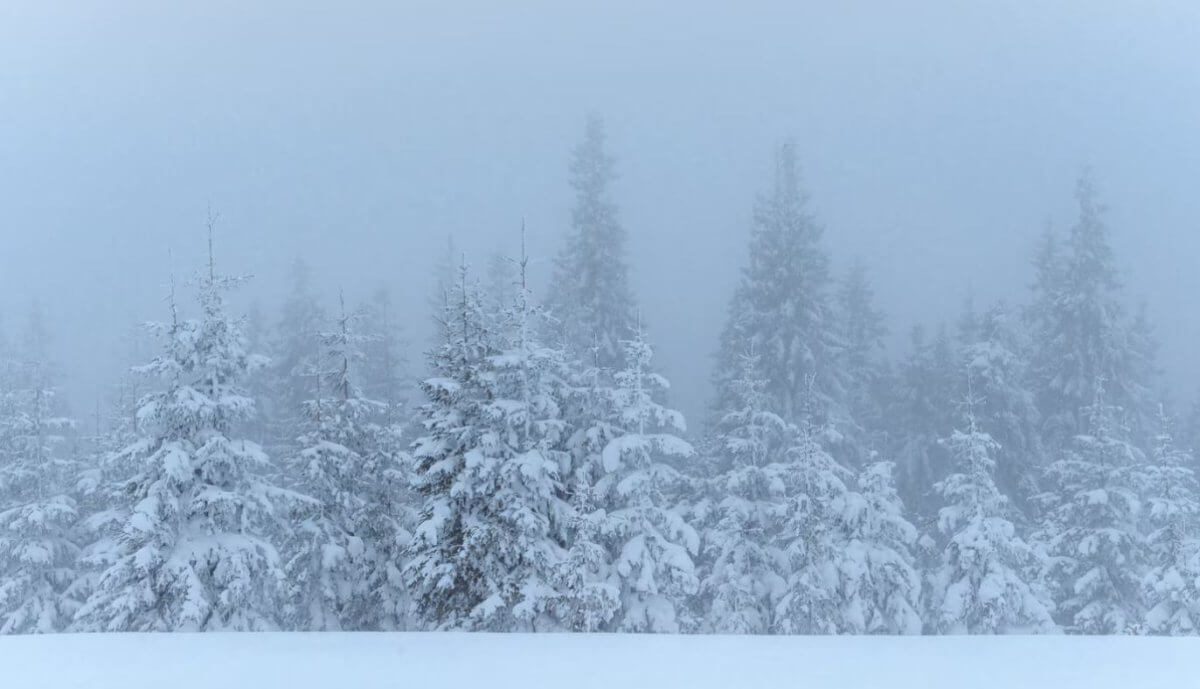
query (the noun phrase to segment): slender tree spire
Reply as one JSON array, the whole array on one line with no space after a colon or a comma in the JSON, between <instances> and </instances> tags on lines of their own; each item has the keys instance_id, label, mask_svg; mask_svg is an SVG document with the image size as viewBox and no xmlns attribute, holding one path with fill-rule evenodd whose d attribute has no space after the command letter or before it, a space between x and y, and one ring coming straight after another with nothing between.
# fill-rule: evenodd
<instances>
[{"instance_id":1,"label":"slender tree spire","mask_svg":"<svg viewBox=\"0 0 1200 689\"><path fill-rule=\"evenodd\" d=\"M214 213L210 206L207 212L206 222L208 250L208 277L210 285L215 283L216 277L215 266L214 243L214 235L215 227L219 219L219 214Z\"/></svg>"},{"instance_id":2,"label":"slender tree spire","mask_svg":"<svg viewBox=\"0 0 1200 689\"><path fill-rule=\"evenodd\" d=\"M627 338L634 317L635 301L630 287L626 259L626 231L618 220L617 207L610 196L610 185L616 178L614 161L606 149L606 137L603 120L592 116L587 123L584 140L573 150L569 167L570 185L576 195L571 217L571 229L558 259L554 280L555 289L549 294L548 307L561 326L561 333L574 356L586 360L590 349L597 347L595 355L605 369L615 370L621 366L623 357L621 341Z\"/></svg>"}]
</instances>

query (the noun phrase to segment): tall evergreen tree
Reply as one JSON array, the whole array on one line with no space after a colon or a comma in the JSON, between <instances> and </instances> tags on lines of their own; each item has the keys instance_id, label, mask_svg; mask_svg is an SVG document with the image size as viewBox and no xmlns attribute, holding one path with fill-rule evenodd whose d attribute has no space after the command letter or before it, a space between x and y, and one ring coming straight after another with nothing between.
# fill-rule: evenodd
<instances>
[{"instance_id":1,"label":"tall evergreen tree","mask_svg":"<svg viewBox=\"0 0 1200 689\"><path fill-rule=\"evenodd\" d=\"M32 316L24 348L10 353L0 351L0 634L62 632L71 617L71 601L64 594L75 577L77 547L71 538L78 507L70 492L76 468L66 445L72 423L62 415L45 349L45 333L37 312Z\"/></svg>"},{"instance_id":2,"label":"tall evergreen tree","mask_svg":"<svg viewBox=\"0 0 1200 689\"><path fill-rule=\"evenodd\" d=\"M971 336L964 341L962 357L965 361L969 392L976 401L973 414L979 429L995 441L991 457L995 464L994 476L1001 493L1012 499L1015 507L1023 514L1031 497L1037 493L1037 473L1042 469L1043 451L1040 433L1040 419L1030 379L1027 355L1029 348L1023 332L1009 316L1008 308L998 303L978 317Z\"/></svg>"},{"instance_id":3,"label":"tall evergreen tree","mask_svg":"<svg viewBox=\"0 0 1200 689\"><path fill-rule=\"evenodd\" d=\"M622 342L626 365L614 375L611 422L620 430L602 449L601 459L605 473L594 489L610 517L605 527L612 566L612 580L620 592L621 606L616 630L634 632L680 632L686 597L695 593L698 585L693 558L699 551L699 535L670 504L674 486L682 482L682 476L664 460L693 456L694 449L677 435L687 429L682 415L656 402L670 384L650 368L653 352L638 327L631 338Z\"/></svg>"},{"instance_id":4,"label":"tall evergreen tree","mask_svg":"<svg viewBox=\"0 0 1200 689\"><path fill-rule=\"evenodd\" d=\"M1144 620L1146 629L1152 633L1176 635L1200 633L1200 540L1197 536L1197 528L1200 524L1200 494L1193 468L1194 460L1190 453L1179 448L1174 438L1174 421L1160 406L1151 459L1141 475L1145 505L1142 511L1150 568L1143 583L1147 610Z\"/></svg>"},{"instance_id":5,"label":"tall evergreen tree","mask_svg":"<svg viewBox=\"0 0 1200 689\"><path fill-rule=\"evenodd\" d=\"M694 560L699 538L675 504L686 480L667 460L691 458L692 448L676 435L684 429L683 416L659 403L669 383L650 369L652 350L636 327L633 338L622 343L627 363L615 373L594 365L577 377L567 414L572 431L567 443L571 469L567 486L574 515L563 573L564 593L561 605L570 628L584 630L670 632L693 627L687 598L696 588Z\"/></svg>"},{"instance_id":6,"label":"tall evergreen tree","mask_svg":"<svg viewBox=\"0 0 1200 689\"><path fill-rule=\"evenodd\" d=\"M744 357L744 373L738 384L743 404L722 418L712 453L721 472L714 483L713 506L706 517L704 573L700 601L708 611L705 629L730 632L919 633L922 628L918 605L921 587L910 550L917 538L916 529L903 517L903 507L892 482L892 464L885 462L870 464L857 478L838 464L812 442L812 435L770 411L762 382L756 378L757 357Z\"/></svg>"},{"instance_id":7,"label":"tall evergreen tree","mask_svg":"<svg viewBox=\"0 0 1200 689\"><path fill-rule=\"evenodd\" d=\"M732 385L739 403L718 421L708 454L716 472L711 482L713 505L705 521L700 600L703 606L703 630L719 633L767 633L774 627L774 606L785 586L785 573L778 543L787 506L786 483L787 451L798 443L799 430L769 409L765 382L759 377L757 356L749 352L742 357L743 374Z\"/></svg>"},{"instance_id":8,"label":"tall evergreen tree","mask_svg":"<svg viewBox=\"0 0 1200 689\"><path fill-rule=\"evenodd\" d=\"M916 538L915 529L901 516L901 506L890 483L890 472L887 465L867 467L861 478L867 488L866 494L855 490L855 475L833 459L816 443L814 430L801 427L800 443L788 450L788 461L782 479L789 498L781 535L787 583L775 609L775 631L796 634L887 633L915 633L921 624L917 609L919 582L908 549Z\"/></svg>"},{"instance_id":9,"label":"tall evergreen tree","mask_svg":"<svg viewBox=\"0 0 1200 689\"><path fill-rule=\"evenodd\" d=\"M565 627L574 631L592 632L610 628L621 606L621 588L615 578L607 540L610 534L607 495L608 481L602 458L604 448L624 431L613 413L615 405L610 371L592 365L574 375L564 409L564 418L568 420L570 434L565 443L571 464L563 485L572 510L567 532L568 551L560 566L559 579L563 593L557 604L557 612Z\"/></svg>"},{"instance_id":10,"label":"tall evergreen tree","mask_svg":"<svg viewBox=\"0 0 1200 689\"><path fill-rule=\"evenodd\" d=\"M576 196L571 215L571 229L557 261L553 290L547 304L560 329L571 354L585 360L595 359L602 368L617 369L623 364L622 342L627 339L635 320L636 305L630 285L626 257L626 233L617 216L617 207L611 197L610 186L616 178L614 161L606 149L606 134L603 120L591 116L587 122L584 140L572 151L569 172L570 185Z\"/></svg>"},{"instance_id":11,"label":"tall evergreen tree","mask_svg":"<svg viewBox=\"0 0 1200 689\"><path fill-rule=\"evenodd\" d=\"M1009 502L993 481L999 445L977 426L974 414L975 398L967 398L966 431L957 430L946 440L955 461L955 472L936 485L945 505L939 511L938 529L945 543L938 567L932 575L931 627L940 633L968 633L977 634L1045 632L1054 629L1051 613L1053 605L1039 583L1041 564L1034 552L1017 533L1011 520Z\"/></svg>"},{"instance_id":12,"label":"tall evergreen tree","mask_svg":"<svg viewBox=\"0 0 1200 689\"><path fill-rule=\"evenodd\" d=\"M1128 434L1119 423L1117 410L1106 401L1103 383L1091 384L1096 399L1086 410L1086 433L1078 434L1059 459L1046 467L1045 492L1040 500L1045 518L1039 537L1052 558L1051 578L1056 590L1058 621L1065 629L1088 634L1123 633L1137 627L1142 617L1142 580L1147 564L1147 543L1139 527L1140 489L1145 460L1143 453L1128 441Z\"/></svg>"},{"instance_id":13,"label":"tall evergreen tree","mask_svg":"<svg viewBox=\"0 0 1200 689\"><path fill-rule=\"evenodd\" d=\"M367 398L354 381L365 358L362 348L370 339L355 330L362 314L347 314L343 298L335 329L321 333L314 381L316 394L306 405L309 427L301 439L302 448L292 460L300 490L313 500L301 503L300 521L289 542L287 569L296 628L319 631L349 629L401 629L409 606L398 575L401 551L409 542L408 522L401 503L406 481L405 462L399 450L398 434L392 426L379 423L387 404Z\"/></svg>"},{"instance_id":14,"label":"tall evergreen tree","mask_svg":"<svg viewBox=\"0 0 1200 689\"><path fill-rule=\"evenodd\" d=\"M226 315L223 294L239 281L217 275L212 256L213 221L209 218L209 268L199 282L200 319L182 320L175 315L172 298L172 321L153 328L164 340L164 352L141 370L161 378L166 389L145 396L138 415L143 426L141 437L109 459L116 465L130 468L131 472L117 480L129 514L121 525L111 564L99 577L95 591L75 615L78 626L83 630L144 631L270 630L276 628L283 573L274 545L264 536L274 528L279 500L287 494L263 480L259 474L270 462L257 444L229 437L231 427L254 411L254 403L240 389L249 364L239 323Z\"/></svg>"},{"instance_id":15,"label":"tall evergreen tree","mask_svg":"<svg viewBox=\"0 0 1200 689\"><path fill-rule=\"evenodd\" d=\"M807 209L807 195L800 187L799 168L795 147L791 142L782 145L776 154L774 186L770 194L759 197L755 206L748 261L730 306L728 320L722 333L714 382L716 389L716 409L730 409L736 396L733 385L739 374L738 356L752 348L761 358L761 369L772 404L786 420L822 426L829 421L842 421L835 408L846 391L838 362L840 351L832 305L829 259L820 243L822 229ZM816 382L812 410L801 408L811 380Z\"/></svg>"},{"instance_id":16,"label":"tall evergreen tree","mask_svg":"<svg viewBox=\"0 0 1200 689\"><path fill-rule=\"evenodd\" d=\"M847 518L845 557L841 567L841 587L846 630L852 633L887 634L918 634L922 628L920 608L921 578L916 568L913 550L918 541L918 530L906 519L904 506L896 489L893 476L895 464L882 460L868 465L858 474L856 499L851 500Z\"/></svg>"},{"instance_id":17,"label":"tall evergreen tree","mask_svg":"<svg viewBox=\"0 0 1200 689\"><path fill-rule=\"evenodd\" d=\"M416 616L429 628L505 631L558 629L563 625L554 616L554 606L561 597L555 586L570 507L564 499L561 478L566 461L561 402L567 374L561 351L540 345L534 333L536 310L530 305L527 290L522 289L502 332L491 331L478 292L468 286L465 265L455 299L442 321L443 344L430 355L433 376L421 384L427 400L419 412L425 435L414 443L414 485L423 502L404 575L414 599Z\"/></svg>"},{"instance_id":18,"label":"tall evergreen tree","mask_svg":"<svg viewBox=\"0 0 1200 689\"><path fill-rule=\"evenodd\" d=\"M1097 381L1103 380L1110 405L1129 423L1135 436L1140 436L1152 410L1148 397L1153 351L1149 330L1144 320L1129 321L1120 299L1120 283L1104 217L1104 207L1099 200L1091 173L1085 173L1078 181L1076 192L1080 216L1072 228L1064 252L1050 239L1045 240L1035 260L1034 302L1029 312L1036 349L1033 364L1034 379L1042 382L1037 396L1047 438L1052 446L1061 447L1087 428L1088 409L1096 394Z\"/></svg>"}]
</instances>

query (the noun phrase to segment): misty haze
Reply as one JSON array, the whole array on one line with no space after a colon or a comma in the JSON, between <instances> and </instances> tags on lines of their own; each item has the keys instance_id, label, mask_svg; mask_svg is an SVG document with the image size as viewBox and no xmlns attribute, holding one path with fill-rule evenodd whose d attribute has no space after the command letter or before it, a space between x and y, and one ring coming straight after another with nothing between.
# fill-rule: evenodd
<instances>
[{"instance_id":1,"label":"misty haze","mask_svg":"<svg viewBox=\"0 0 1200 689\"><path fill-rule=\"evenodd\" d=\"M1200 6L1190 2L536 2L168 3L0 1L0 639L0 686L596 686L1186 686L1200 668L1180 638L1200 634L1200 369L1195 364L1200 292ZM254 635L132 635L125 632L262 632Z\"/></svg>"}]
</instances>

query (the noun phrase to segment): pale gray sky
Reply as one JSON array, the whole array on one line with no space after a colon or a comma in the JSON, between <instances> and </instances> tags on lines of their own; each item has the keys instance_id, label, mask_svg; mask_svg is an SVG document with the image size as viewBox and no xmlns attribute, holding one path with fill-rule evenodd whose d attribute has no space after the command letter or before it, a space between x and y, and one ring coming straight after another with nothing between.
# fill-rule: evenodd
<instances>
[{"instance_id":1,"label":"pale gray sky","mask_svg":"<svg viewBox=\"0 0 1200 689\"><path fill-rule=\"evenodd\" d=\"M169 248L182 274L201 261L203 216L210 203L223 214L218 251L227 270L257 274L252 292L269 302L281 291L284 268L297 252L312 261L324 287L365 295L379 280L392 284L422 343L429 264L452 232L482 265L486 252L515 240L523 216L545 272L567 221L566 159L589 111L606 116L621 175L616 191L631 239L635 285L682 407L695 416L707 392L710 356L743 255L753 196L769 182L772 146L788 135L798 141L813 202L839 268L858 255L869 265L898 343L914 322L954 318L969 285L980 303L1002 296L1023 300L1034 239L1048 221L1063 230L1071 223L1073 179L1086 163L1097 170L1132 299L1146 298L1164 343L1162 361L1178 395L1189 399L1200 380L1192 350L1199 338L1200 250L1200 4L1193 2L595 2L106 2L6 0L0 6L0 311L10 327L35 297L45 305L76 400L115 377L110 355L130 321L162 317Z\"/></svg>"}]
</instances>

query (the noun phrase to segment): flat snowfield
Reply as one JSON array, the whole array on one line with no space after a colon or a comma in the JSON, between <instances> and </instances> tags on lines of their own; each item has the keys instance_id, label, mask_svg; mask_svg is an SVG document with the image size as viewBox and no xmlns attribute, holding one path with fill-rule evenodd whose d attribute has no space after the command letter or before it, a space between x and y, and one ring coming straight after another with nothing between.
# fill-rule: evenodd
<instances>
[{"instance_id":1,"label":"flat snowfield","mask_svg":"<svg viewBox=\"0 0 1200 689\"><path fill-rule=\"evenodd\" d=\"M808 689L1075 689L1171 689L1200 686L1200 639L1131 637L744 637L600 635L279 633L270 634L53 635L0 638L0 687L7 689L346 689L459 687L475 689L584 688L623 689L789 687Z\"/></svg>"}]
</instances>

